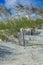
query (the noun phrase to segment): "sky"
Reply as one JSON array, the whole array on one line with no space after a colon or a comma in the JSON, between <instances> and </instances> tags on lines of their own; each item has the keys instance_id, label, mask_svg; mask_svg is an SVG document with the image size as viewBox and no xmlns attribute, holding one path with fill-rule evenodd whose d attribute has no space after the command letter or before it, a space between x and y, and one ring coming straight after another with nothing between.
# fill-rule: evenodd
<instances>
[{"instance_id":1,"label":"sky","mask_svg":"<svg viewBox=\"0 0 43 65\"><path fill-rule=\"evenodd\" d=\"M4 5L5 1L6 0L0 0L0 3L3 3Z\"/></svg>"},{"instance_id":2,"label":"sky","mask_svg":"<svg viewBox=\"0 0 43 65\"><path fill-rule=\"evenodd\" d=\"M0 4L1 4L7 7L8 8L10 8L14 6L15 4L20 3L24 5L29 5L29 7L32 3L32 6L41 7L43 8L43 0L0 0Z\"/></svg>"},{"instance_id":3,"label":"sky","mask_svg":"<svg viewBox=\"0 0 43 65\"><path fill-rule=\"evenodd\" d=\"M29 5L27 6L39 7L43 8L43 0L0 0L0 4L1 4L6 7L6 8L10 10L10 8L11 8L15 5L17 5L17 3L21 3L23 5L27 5L25 6ZM12 10L12 12L13 12L13 11Z\"/></svg>"}]
</instances>

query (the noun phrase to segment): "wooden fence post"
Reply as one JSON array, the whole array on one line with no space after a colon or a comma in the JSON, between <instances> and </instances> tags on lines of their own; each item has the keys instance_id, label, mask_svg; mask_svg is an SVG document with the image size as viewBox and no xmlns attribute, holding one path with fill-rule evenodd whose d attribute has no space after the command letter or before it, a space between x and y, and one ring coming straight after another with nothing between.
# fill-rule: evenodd
<instances>
[{"instance_id":1,"label":"wooden fence post","mask_svg":"<svg viewBox=\"0 0 43 65\"><path fill-rule=\"evenodd\" d=\"M23 46L25 46L25 42L24 35L24 30L22 30L23 32L22 31L23 35Z\"/></svg>"}]
</instances>

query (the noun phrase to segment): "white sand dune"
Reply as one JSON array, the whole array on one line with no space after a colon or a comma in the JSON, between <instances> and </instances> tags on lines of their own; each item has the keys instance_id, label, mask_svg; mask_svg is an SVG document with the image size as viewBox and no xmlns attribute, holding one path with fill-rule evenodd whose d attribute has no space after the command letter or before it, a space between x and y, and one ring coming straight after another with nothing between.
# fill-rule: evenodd
<instances>
[{"instance_id":1,"label":"white sand dune","mask_svg":"<svg viewBox=\"0 0 43 65\"><path fill-rule=\"evenodd\" d=\"M43 46L29 46L25 47L14 44L14 43L9 42L7 43L0 44L0 47L4 49L6 49L10 51L11 52L13 53L9 55L8 54L6 59L8 59L8 60L4 60L3 58L2 62L0 59L0 65L43 65ZM4 46L5 47L3 47L3 46ZM8 58L9 56L9 59ZM1 47L1 46L2 46L2 47Z\"/></svg>"}]
</instances>

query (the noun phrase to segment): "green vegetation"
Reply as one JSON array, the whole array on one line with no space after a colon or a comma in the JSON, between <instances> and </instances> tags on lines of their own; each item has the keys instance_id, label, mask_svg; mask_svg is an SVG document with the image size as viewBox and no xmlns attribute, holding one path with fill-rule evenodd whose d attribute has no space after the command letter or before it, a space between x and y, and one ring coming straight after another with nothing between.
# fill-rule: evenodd
<instances>
[{"instance_id":1,"label":"green vegetation","mask_svg":"<svg viewBox=\"0 0 43 65\"><path fill-rule=\"evenodd\" d=\"M41 28L39 27L43 26L43 19L38 19L34 21L35 20L30 20L25 17L21 18L23 19L15 19L11 21L10 20L6 20L8 21L3 23L4 22L0 22L0 30L1 30L5 29L3 30L8 29L12 29L16 31L17 31L21 28L28 28L37 27Z\"/></svg>"},{"instance_id":2,"label":"green vegetation","mask_svg":"<svg viewBox=\"0 0 43 65\"><path fill-rule=\"evenodd\" d=\"M30 20L25 17L21 18L23 19L18 18L20 19L15 19L11 21L12 20L8 20L3 23L1 20L0 25L0 30L4 30L4 34L5 33L8 35L12 35L16 36L18 32L19 30L20 32L20 28L36 28L34 27L41 28L43 25L43 19L38 19L34 21L35 20Z\"/></svg>"}]
</instances>

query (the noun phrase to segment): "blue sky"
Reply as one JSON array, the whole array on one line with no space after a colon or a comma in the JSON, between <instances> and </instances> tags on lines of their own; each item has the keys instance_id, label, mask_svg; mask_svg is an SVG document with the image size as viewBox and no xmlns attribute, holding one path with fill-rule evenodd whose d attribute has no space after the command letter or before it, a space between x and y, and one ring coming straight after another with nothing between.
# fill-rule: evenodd
<instances>
[{"instance_id":1,"label":"blue sky","mask_svg":"<svg viewBox=\"0 0 43 65\"><path fill-rule=\"evenodd\" d=\"M38 8L38 6L43 7L43 0L19 0L19 2L25 5L29 5L29 7L32 3L33 6L37 6Z\"/></svg>"},{"instance_id":2,"label":"blue sky","mask_svg":"<svg viewBox=\"0 0 43 65\"><path fill-rule=\"evenodd\" d=\"M20 3L24 5L29 5L30 7L31 3L33 7L34 6L39 7L39 6L43 8L43 0L0 0L0 4L2 4L7 7L9 8L13 6L15 4Z\"/></svg>"},{"instance_id":3,"label":"blue sky","mask_svg":"<svg viewBox=\"0 0 43 65\"><path fill-rule=\"evenodd\" d=\"M27 6L39 7L43 8L43 0L0 0L0 4L1 4L10 10L14 5L17 5L17 3L20 3ZM12 9L11 12L13 12ZM31 4L32 4L32 5L31 6ZM15 12L15 11L14 10L14 12Z\"/></svg>"},{"instance_id":4,"label":"blue sky","mask_svg":"<svg viewBox=\"0 0 43 65\"><path fill-rule=\"evenodd\" d=\"M0 0L0 3L5 3L5 0Z\"/></svg>"}]
</instances>

